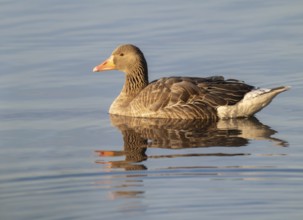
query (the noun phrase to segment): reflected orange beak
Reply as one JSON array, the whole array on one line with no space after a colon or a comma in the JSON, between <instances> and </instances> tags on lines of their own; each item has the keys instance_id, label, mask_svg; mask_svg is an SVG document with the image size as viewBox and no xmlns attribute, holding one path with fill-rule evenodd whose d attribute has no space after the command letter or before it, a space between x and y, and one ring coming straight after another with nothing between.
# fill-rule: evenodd
<instances>
[{"instance_id":1,"label":"reflected orange beak","mask_svg":"<svg viewBox=\"0 0 303 220\"><path fill-rule=\"evenodd\" d=\"M94 66L93 72L98 72L108 70L112 70L116 69L116 67L113 61L113 57L112 55L102 63L99 65L95 67Z\"/></svg>"},{"instance_id":2,"label":"reflected orange beak","mask_svg":"<svg viewBox=\"0 0 303 220\"><path fill-rule=\"evenodd\" d=\"M97 156L104 157L109 157L120 156L124 155L124 152L122 151L113 151L99 150L94 151L99 155Z\"/></svg>"}]
</instances>

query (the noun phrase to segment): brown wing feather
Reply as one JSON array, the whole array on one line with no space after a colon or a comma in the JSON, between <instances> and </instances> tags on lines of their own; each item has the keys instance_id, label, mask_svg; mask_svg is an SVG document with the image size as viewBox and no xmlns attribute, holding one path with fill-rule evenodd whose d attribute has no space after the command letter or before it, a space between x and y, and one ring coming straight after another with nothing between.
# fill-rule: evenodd
<instances>
[{"instance_id":1,"label":"brown wing feather","mask_svg":"<svg viewBox=\"0 0 303 220\"><path fill-rule=\"evenodd\" d=\"M172 116L175 118L198 118L216 118L216 107L224 105L233 105L240 101L247 92L251 91L254 87L237 80L224 80L224 78L220 76L214 76L216 77L200 78L176 77L162 78L156 81L151 82L146 88L142 90L138 96L132 101L132 106L137 110L142 110L142 112L146 112L158 114L159 118L163 114Z\"/></svg>"}]
</instances>

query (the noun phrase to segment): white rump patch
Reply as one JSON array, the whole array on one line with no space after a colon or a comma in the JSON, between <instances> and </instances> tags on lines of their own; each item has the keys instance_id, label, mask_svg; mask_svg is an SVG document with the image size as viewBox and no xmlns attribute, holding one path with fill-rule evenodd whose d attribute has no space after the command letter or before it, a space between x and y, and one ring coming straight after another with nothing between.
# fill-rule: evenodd
<instances>
[{"instance_id":1,"label":"white rump patch","mask_svg":"<svg viewBox=\"0 0 303 220\"><path fill-rule=\"evenodd\" d=\"M257 89L250 91L252 92L247 93L241 101L234 105L227 106L221 106L217 108L217 113L220 119L221 118L227 118L248 117L254 115L255 113L259 111L270 103L273 98L278 94L283 91L285 91L285 88L280 90L276 90L264 88L259 88L261 89Z\"/></svg>"},{"instance_id":2,"label":"white rump patch","mask_svg":"<svg viewBox=\"0 0 303 220\"><path fill-rule=\"evenodd\" d=\"M251 99L256 97L260 95L268 92L272 90L271 89L263 88L257 88L259 89L255 89L251 91L244 96L243 101Z\"/></svg>"}]
</instances>

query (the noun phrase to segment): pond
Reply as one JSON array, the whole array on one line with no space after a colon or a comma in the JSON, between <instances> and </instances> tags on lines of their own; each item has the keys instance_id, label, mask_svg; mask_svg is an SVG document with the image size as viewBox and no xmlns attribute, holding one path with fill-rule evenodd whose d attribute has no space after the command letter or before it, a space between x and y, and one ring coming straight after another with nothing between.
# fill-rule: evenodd
<instances>
[{"instance_id":1,"label":"pond","mask_svg":"<svg viewBox=\"0 0 303 220\"><path fill-rule=\"evenodd\" d=\"M7 220L28 219L199 219L299 219L303 217L303 135L303 62L303 5L301 1L204 1L96 1L61 1L2 1L0 9L1 45L0 98L0 217ZM292 86L290 90L277 96L270 105L250 119L222 120L215 122L128 118L108 115L109 106L121 90L124 80L123 73L116 71L93 73L92 68L108 57L116 45L130 42L140 47L148 61L150 80L171 75L201 77L216 75L242 80L251 85L268 88L284 85Z\"/></svg>"}]
</instances>

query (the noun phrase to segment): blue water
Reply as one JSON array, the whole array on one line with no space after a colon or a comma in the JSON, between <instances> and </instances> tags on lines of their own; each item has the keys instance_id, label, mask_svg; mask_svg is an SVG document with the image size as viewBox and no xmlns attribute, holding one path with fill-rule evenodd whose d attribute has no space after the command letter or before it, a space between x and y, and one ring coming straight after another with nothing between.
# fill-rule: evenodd
<instances>
[{"instance_id":1,"label":"blue water","mask_svg":"<svg viewBox=\"0 0 303 220\"><path fill-rule=\"evenodd\" d=\"M303 88L303 5L301 1L200 1L82 1L78 0L72 1L23 1L5 0L0 3L1 50L0 56L0 218L5 220L60 219L247 219L301 219L303 215L303 137L303 104L302 100ZM92 68L108 57L113 49L121 43L133 43L141 48L148 61L151 80L164 76L177 75L196 76L223 75L227 78L235 78L260 87L290 85L292 89L280 95L265 109L249 120L231 120L208 124L143 120L127 120L123 118L110 118L107 112L111 103L118 94L123 84L123 74L116 71L97 73L92 73Z\"/></svg>"}]
</instances>

